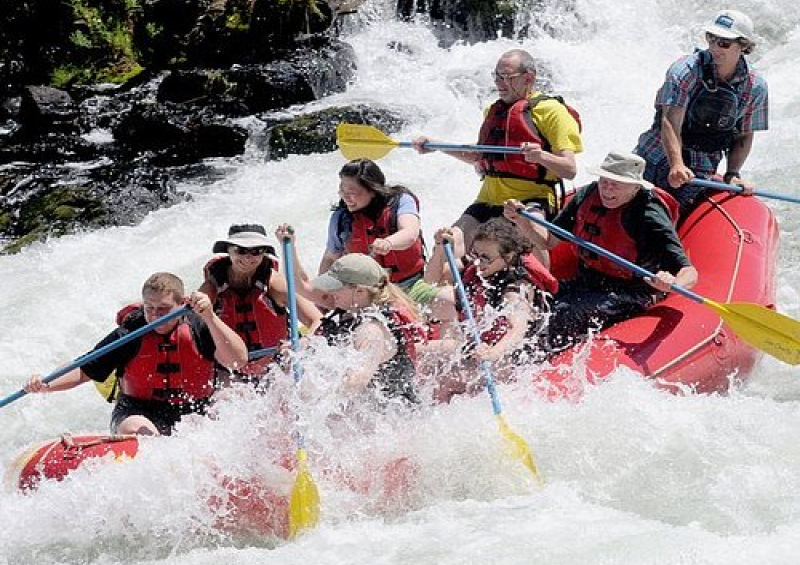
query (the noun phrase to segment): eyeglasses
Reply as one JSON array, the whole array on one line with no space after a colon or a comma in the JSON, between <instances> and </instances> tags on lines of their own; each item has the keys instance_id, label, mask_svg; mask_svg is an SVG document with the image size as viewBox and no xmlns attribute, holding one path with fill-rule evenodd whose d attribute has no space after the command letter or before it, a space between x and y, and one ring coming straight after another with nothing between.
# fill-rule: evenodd
<instances>
[{"instance_id":1,"label":"eyeglasses","mask_svg":"<svg viewBox=\"0 0 800 565\"><path fill-rule=\"evenodd\" d=\"M712 46L716 45L718 47L725 50L729 49L735 42L741 44L741 41L737 39L731 39L723 38L707 32L706 35L706 39L709 45Z\"/></svg>"},{"instance_id":2,"label":"eyeglasses","mask_svg":"<svg viewBox=\"0 0 800 565\"><path fill-rule=\"evenodd\" d=\"M473 260L479 263L487 265L492 263L502 257L499 255L495 257L491 257L484 253L476 253L474 250L469 253Z\"/></svg>"},{"instance_id":3,"label":"eyeglasses","mask_svg":"<svg viewBox=\"0 0 800 565\"><path fill-rule=\"evenodd\" d=\"M497 82L505 82L507 83L516 78L526 73L520 72L508 74L499 73L495 71L492 74L493 79Z\"/></svg>"},{"instance_id":4,"label":"eyeglasses","mask_svg":"<svg viewBox=\"0 0 800 565\"><path fill-rule=\"evenodd\" d=\"M267 252L267 248L265 247L245 248L237 246L231 246L230 249L232 252L238 255L248 255L257 256L265 254Z\"/></svg>"}]
</instances>

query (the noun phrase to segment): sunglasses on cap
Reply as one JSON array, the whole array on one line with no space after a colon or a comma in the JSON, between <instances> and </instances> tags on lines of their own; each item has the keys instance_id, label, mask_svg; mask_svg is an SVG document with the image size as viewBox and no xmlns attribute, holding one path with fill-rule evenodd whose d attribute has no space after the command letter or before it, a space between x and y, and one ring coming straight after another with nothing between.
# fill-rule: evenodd
<instances>
[{"instance_id":1,"label":"sunglasses on cap","mask_svg":"<svg viewBox=\"0 0 800 565\"><path fill-rule=\"evenodd\" d=\"M248 255L257 256L265 254L267 252L267 248L263 247L245 248L237 246L231 246L230 251L238 255Z\"/></svg>"},{"instance_id":2,"label":"sunglasses on cap","mask_svg":"<svg viewBox=\"0 0 800 565\"><path fill-rule=\"evenodd\" d=\"M709 45L715 45L720 48L726 50L730 48L733 44L742 42L738 39L729 39L720 37L713 34L709 32L706 32L706 39Z\"/></svg>"}]
</instances>

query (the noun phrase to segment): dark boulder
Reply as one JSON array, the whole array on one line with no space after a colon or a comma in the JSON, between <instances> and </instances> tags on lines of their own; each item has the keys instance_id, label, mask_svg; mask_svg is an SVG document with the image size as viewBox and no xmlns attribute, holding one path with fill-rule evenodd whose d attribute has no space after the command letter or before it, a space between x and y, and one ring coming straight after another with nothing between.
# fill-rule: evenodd
<instances>
[{"instance_id":1,"label":"dark boulder","mask_svg":"<svg viewBox=\"0 0 800 565\"><path fill-rule=\"evenodd\" d=\"M389 110L366 106L351 106L331 108L287 119L269 120L265 136L261 144L269 159L282 159L291 154L309 154L329 152L337 150L336 133L336 126L343 123L365 124L374 126L388 133L396 132L403 126L404 120L397 114Z\"/></svg>"}]
</instances>

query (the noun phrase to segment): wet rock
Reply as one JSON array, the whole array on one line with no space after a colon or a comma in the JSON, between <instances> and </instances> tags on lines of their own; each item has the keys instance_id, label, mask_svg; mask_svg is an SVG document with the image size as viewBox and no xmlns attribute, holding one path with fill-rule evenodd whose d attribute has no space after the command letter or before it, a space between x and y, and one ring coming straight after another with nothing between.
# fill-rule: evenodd
<instances>
[{"instance_id":1,"label":"wet rock","mask_svg":"<svg viewBox=\"0 0 800 565\"><path fill-rule=\"evenodd\" d=\"M70 95L62 90L46 86L29 86L24 88L22 93L19 112L19 120L21 127L21 135L30 136L49 131L57 131L71 133L77 132L77 125L78 107Z\"/></svg>"},{"instance_id":2,"label":"wet rock","mask_svg":"<svg viewBox=\"0 0 800 565\"><path fill-rule=\"evenodd\" d=\"M17 163L0 167L0 229L13 240L1 250L5 253L15 252L31 242L74 232L79 229L94 229L117 225L132 225L140 221L151 211L186 200L187 196L177 191L167 171L139 163L117 164L107 158L93 163L60 166Z\"/></svg>"},{"instance_id":3,"label":"wet rock","mask_svg":"<svg viewBox=\"0 0 800 565\"><path fill-rule=\"evenodd\" d=\"M343 91L355 74L355 55L351 46L339 41L332 41L327 37L308 38L287 60L267 64L237 65L225 70L196 69L172 72L160 84L157 95L159 101L213 108L217 111L233 115L247 115L309 102L330 94Z\"/></svg>"},{"instance_id":4,"label":"wet rock","mask_svg":"<svg viewBox=\"0 0 800 565\"><path fill-rule=\"evenodd\" d=\"M126 114L113 129L113 135L124 155L133 155L148 152L153 155L152 162L159 166L185 165L207 157L220 157L243 154L248 132L243 128L230 124L216 123L197 113L189 112L170 104L139 104Z\"/></svg>"},{"instance_id":5,"label":"wet rock","mask_svg":"<svg viewBox=\"0 0 800 565\"><path fill-rule=\"evenodd\" d=\"M336 126L341 123L365 124L374 126L388 134L398 131L404 124L404 120L397 114L389 110L360 105L362 106L336 107L287 119L266 119L268 126L260 145L266 153L268 159L282 159L291 154L308 154L330 152L338 149L336 141Z\"/></svg>"}]
</instances>

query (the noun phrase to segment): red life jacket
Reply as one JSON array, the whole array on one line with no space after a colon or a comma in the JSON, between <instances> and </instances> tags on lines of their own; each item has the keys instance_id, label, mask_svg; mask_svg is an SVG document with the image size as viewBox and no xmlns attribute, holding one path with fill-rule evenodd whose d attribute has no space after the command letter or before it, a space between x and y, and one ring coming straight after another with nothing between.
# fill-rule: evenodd
<instances>
[{"instance_id":1,"label":"red life jacket","mask_svg":"<svg viewBox=\"0 0 800 565\"><path fill-rule=\"evenodd\" d=\"M139 349L134 357L126 366L120 380L121 393L138 400L153 400L165 402L174 405L187 405L197 401L208 399L214 393L214 362L203 357L196 344L189 324L181 318L175 329L167 335L150 332L142 336ZM131 312L130 307L126 307L117 315L127 317Z\"/></svg>"},{"instance_id":2,"label":"red life jacket","mask_svg":"<svg viewBox=\"0 0 800 565\"><path fill-rule=\"evenodd\" d=\"M498 99L489 109L480 130L479 139L480 144L518 147L525 142L539 143L548 152L552 144L540 133L531 116L531 109L542 100L555 99L562 103L581 129L580 115L574 108L565 103L562 97L541 94L533 98L519 100L510 105ZM527 162L522 154L485 153L479 163L488 176L519 178L555 187L558 181L553 179L546 179L547 169L540 164Z\"/></svg>"},{"instance_id":3,"label":"red life jacket","mask_svg":"<svg viewBox=\"0 0 800 565\"><path fill-rule=\"evenodd\" d=\"M576 236L595 244L635 264L638 259L637 243L626 230L622 220L623 214L631 203L612 209L605 208L602 204L597 184L596 182L578 208L574 232ZM609 276L622 279L631 279L634 275L631 271L604 257L580 247L578 251L582 263L594 270ZM677 219L677 203L673 197L658 187L651 192L665 209L674 224Z\"/></svg>"},{"instance_id":4,"label":"red life jacket","mask_svg":"<svg viewBox=\"0 0 800 565\"><path fill-rule=\"evenodd\" d=\"M347 253L355 253L370 254L370 246L377 238L385 238L398 231L397 219L397 212L400 196L396 196L383 207L375 220L362 211L358 211L350 213L352 217L351 231L345 247ZM424 270L425 260L423 242L421 234L409 248L402 250L394 250L384 255L375 254L374 259L383 267L389 270L391 282L398 283L420 274ZM416 196L411 194L418 206L419 202Z\"/></svg>"},{"instance_id":5,"label":"red life jacket","mask_svg":"<svg viewBox=\"0 0 800 565\"><path fill-rule=\"evenodd\" d=\"M244 293L231 289L228 283L228 270L231 264L231 257L221 256L210 260L204 268L205 278L217 284L217 294L215 302L215 310L222 321L236 332L244 341L249 352L270 347L275 347L288 336L288 319L286 310L275 303L269 296L269 283L275 264L271 257L264 257L256 272L253 287ZM238 373L255 375L264 373L267 365L272 361L272 355L250 362L236 369Z\"/></svg>"},{"instance_id":6,"label":"red life jacket","mask_svg":"<svg viewBox=\"0 0 800 565\"><path fill-rule=\"evenodd\" d=\"M469 301L473 308L476 317L480 317L485 308L489 306L495 309L500 309L503 305L504 294L509 291L520 281L526 281L533 285L536 294L535 299L538 306L542 306L547 294L554 295L558 289L558 282L536 257L531 254L525 254L520 259L520 264L515 268L506 269L487 278L479 275L477 266L473 264L467 266L462 276L462 281ZM491 326L481 334L481 341L492 346L502 339L509 329L509 323L507 317L499 314L493 321ZM458 302L459 320L464 321L466 317Z\"/></svg>"}]
</instances>

